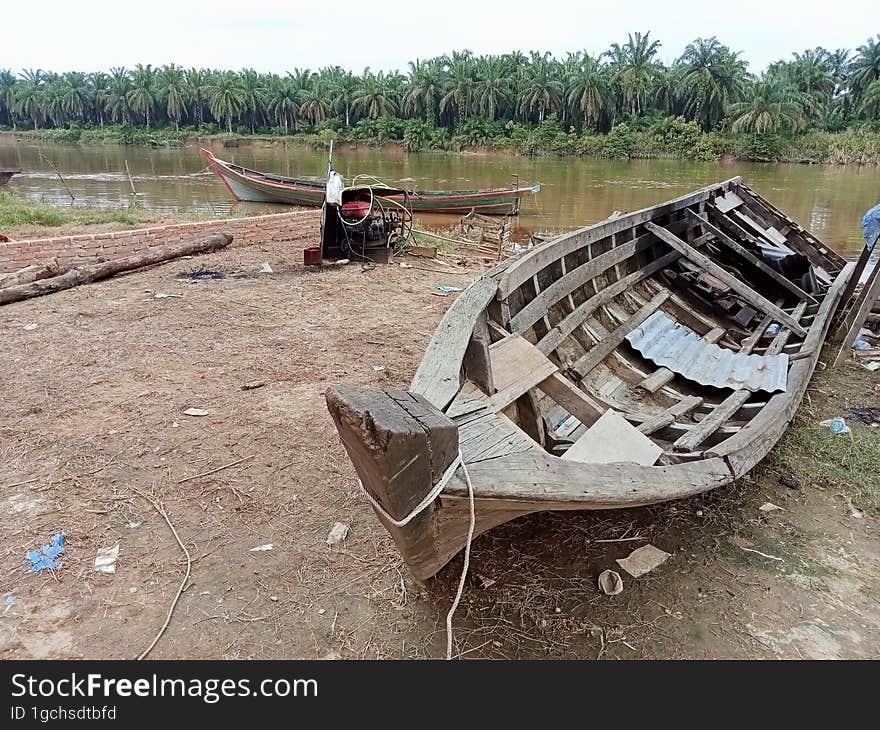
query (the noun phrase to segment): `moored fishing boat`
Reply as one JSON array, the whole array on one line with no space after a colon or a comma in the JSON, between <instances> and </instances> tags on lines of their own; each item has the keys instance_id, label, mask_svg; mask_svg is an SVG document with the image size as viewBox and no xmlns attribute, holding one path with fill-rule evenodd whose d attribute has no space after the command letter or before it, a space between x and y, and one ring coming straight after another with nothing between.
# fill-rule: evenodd
<instances>
[{"instance_id":1,"label":"moored fishing boat","mask_svg":"<svg viewBox=\"0 0 880 730\"><path fill-rule=\"evenodd\" d=\"M208 150L201 148L201 153L235 199L241 201L275 203L313 207L320 207L324 197L325 180L316 178L294 178L255 171L217 158ZM518 214L522 197L527 194L540 192L540 184L481 190L424 191L408 191L408 204L413 212L442 213L466 213L472 211L492 215L513 215ZM381 186L374 186L377 195L401 202L403 198L398 189L389 189L388 196L381 196Z\"/></svg>"},{"instance_id":2,"label":"moored fishing boat","mask_svg":"<svg viewBox=\"0 0 880 730\"><path fill-rule=\"evenodd\" d=\"M668 202L559 236L495 267L462 292L441 320L407 393L340 384L327 390L328 407L370 503L417 578L431 577L474 536L523 514L545 510L604 509L631 507L687 497L731 482L752 470L784 433L803 396L854 267L735 177Z\"/></svg>"}]
</instances>

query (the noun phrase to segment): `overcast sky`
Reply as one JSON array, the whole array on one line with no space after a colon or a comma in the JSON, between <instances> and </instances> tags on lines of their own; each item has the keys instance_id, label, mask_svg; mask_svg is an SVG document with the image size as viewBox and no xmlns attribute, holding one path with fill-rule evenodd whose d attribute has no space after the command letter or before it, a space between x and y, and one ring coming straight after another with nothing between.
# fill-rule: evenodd
<instances>
[{"instance_id":1,"label":"overcast sky","mask_svg":"<svg viewBox=\"0 0 880 730\"><path fill-rule=\"evenodd\" d=\"M734 50L741 50L755 73L773 61L814 46L855 48L880 29L879 0L753 0L686 2L682 0L581 0L490 3L479 0L421 0L392 2L299 0L213 0L209 2L105 0L4 0L1 16L0 68L90 71L144 63L237 69L250 66L264 72L338 65L354 70L406 69L409 60L470 48L476 54L538 49L564 57L565 51L583 49L595 54L605 50L612 41L624 42L628 31L648 31L662 42L661 59L668 63L676 58L691 39L715 35Z\"/></svg>"}]
</instances>

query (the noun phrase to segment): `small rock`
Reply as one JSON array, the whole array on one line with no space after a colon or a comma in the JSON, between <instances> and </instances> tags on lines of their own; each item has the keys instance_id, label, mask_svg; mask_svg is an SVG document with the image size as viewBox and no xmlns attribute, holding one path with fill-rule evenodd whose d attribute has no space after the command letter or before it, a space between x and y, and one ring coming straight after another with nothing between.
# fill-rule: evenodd
<instances>
[{"instance_id":1,"label":"small rock","mask_svg":"<svg viewBox=\"0 0 880 730\"><path fill-rule=\"evenodd\" d=\"M798 481L791 475L781 475L778 480L779 484L789 489L796 490L800 488Z\"/></svg>"},{"instance_id":2,"label":"small rock","mask_svg":"<svg viewBox=\"0 0 880 730\"><path fill-rule=\"evenodd\" d=\"M38 325L35 323L31 323L26 325L22 328L26 331L32 331L36 329L37 329Z\"/></svg>"}]
</instances>

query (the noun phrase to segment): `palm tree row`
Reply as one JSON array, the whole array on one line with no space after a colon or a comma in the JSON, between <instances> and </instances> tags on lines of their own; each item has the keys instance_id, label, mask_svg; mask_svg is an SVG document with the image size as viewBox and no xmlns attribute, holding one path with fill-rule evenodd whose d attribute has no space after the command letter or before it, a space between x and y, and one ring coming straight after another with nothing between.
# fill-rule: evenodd
<instances>
[{"instance_id":1,"label":"palm tree row","mask_svg":"<svg viewBox=\"0 0 880 730\"><path fill-rule=\"evenodd\" d=\"M289 134L304 123L312 127L324 123L351 126L361 119L404 118L450 128L475 120L541 123L552 113L564 123L583 129L606 132L621 120L632 121L655 115L679 115L696 122L706 131L725 128L762 133L796 131L809 127L837 130L862 123L876 124L880 115L880 34L852 51L816 48L775 63L759 76L750 75L746 61L714 37L692 41L672 65L663 65L657 57L661 44L647 33L635 33L596 58L585 52L570 53L562 60L540 52L477 56L468 51L410 63L408 73L364 71L360 76L335 66L316 71L297 69L284 75L262 74L252 69L237 71L185 69L173 64L158 68L147 65L91 73L0 70L0 125L37 128L84 124L198 125L211 121L226 130L275 128Z\"/></svg>"}]
</instances>

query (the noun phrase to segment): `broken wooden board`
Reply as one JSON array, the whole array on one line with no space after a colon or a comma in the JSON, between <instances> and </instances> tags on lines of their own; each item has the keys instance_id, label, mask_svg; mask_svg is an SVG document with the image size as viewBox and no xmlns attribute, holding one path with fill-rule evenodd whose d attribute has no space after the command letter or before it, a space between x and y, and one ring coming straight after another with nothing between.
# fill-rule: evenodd
<instances>
[{"instance_id":1,"label":"broken wooden board","mask_svg":"<svg viewBox=\"0 0 880 730\"><path fill-rule=\"evenodd\" d=\"M777 321L789 328L796 334L800 336L806 336L806 330L785 312L745 283L731 274L707 257L696 250L682 239L663 228L649 222L644 225L662 241L681 253L700 267L728 285L749 303L767 314L772 314Z\"/></svg>"},{"instance_id":2,"label":"broken wooden board","mask_svg":"<svg viewBox=\"0 0 880 730\"><path fill-rule=\"evenodd\" d=\"M607 410L565 453L561 458L565 460L586 463L634 463L646 466L654 465L662 453L663 449L629 423L622 415L612 410Z\"/></svg>"},{"instance_id":3,"label":"broken wooden board","mask_svg":"<svg viewBox=\"0 0 880 730\"><path fill-rule=\"evenodd\" d=\"M489 351L493 381L496 392L490 399L490 407L496 411L501 410L557 371L557 367L536 347L519 335L511 335L491 345Z\"/></svg>"}]
</instances>

